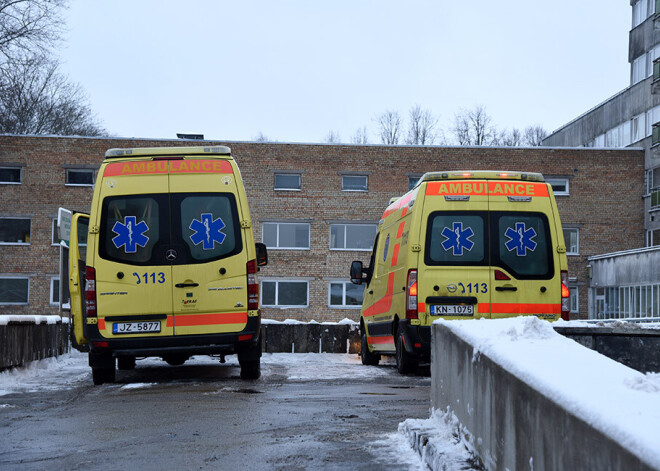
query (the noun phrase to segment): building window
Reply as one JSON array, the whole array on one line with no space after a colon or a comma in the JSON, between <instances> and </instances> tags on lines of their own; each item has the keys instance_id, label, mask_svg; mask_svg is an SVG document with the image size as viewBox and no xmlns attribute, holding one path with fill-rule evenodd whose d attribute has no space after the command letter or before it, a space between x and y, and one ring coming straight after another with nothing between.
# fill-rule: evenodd
<instances>
[{"instance_id":1,"label":"building window","mask_svg":"<svg viewBox=\"0 0 660 471\"><path fill-rule=\"evenodd\" d=\"M574 285L569 286L570 294L569 302L570 304L570 313L575 314L579 313L579 287Z\"/></svg>"},{"instance_id":2,"label":"building window","mask_svg":"<svg viewBox=\"0 0 660 471\"><path fill-rule=\"evenodd\" d=\"M21 184L22 180L22 167L8 167L0 167L0 184Z\"/></svg>"},{"instance_id":3,"label":"building window","mask_svg":"<svg viewBox=\"0 0 660 471\"><path fill-rule=\"evenodd\" d=\"M95 181L94 177L95 171L92 169L77 169L71 168L66 170L66 185L71 186L93 186Z\"/></svg>"},{"instance_id":4,"label":"building window","mask_svg":"<svg viewBox=\"0 0 660 471\"><path fill-rule=\"evenodd\" d=\"M31 220L28 218L0 218L0 245L7 244L21 244L26 245L30 243L30 238Z\"/></svg>"},{"instance_id":5,"label":"building window","mask_svg":"<svg viewBox=\"0 0 660 471\"><path fill-rule=\"evenodd\" d=\"M342 191L357 191L364 192L368 191L368 175L342 175Z\"/></svg>"},{"instance_id":6,"label":"building window","mask_svg":"<svg viewBox=\"0 0 660 471\"><path fill-rule=\"evenodd\" d=\"M373 244L377 229L377 224L330 224L330 250L361 250L368 251L372 250Z\"/></svg>"},{"instance_id":7,"label":"building window","mask_svg":"<svg viewBox=\"0 0 660 471\"><path fill-rule=\"evenodd\" d=\"M29 298L29 277L16 277L0 276L0 304L23 305L28 304Z\"/></svg>"},{"instance_id":8,"label":"building window","mask_svg":"<svg viewBox=\"0 0 660 471\"><path fill-rule=\"evenodd\" d=\"M280 280L263 280L261 283L261 303L263 307L308 307L308 281Z\"/></svg>"},{"instance_id":9,"label":"building window","mask_svg":"<svg viewBox=\"0 0 660 471\"><path fill-rule=\"evenodd\" d=\"M310 223L267 222L262 224L262 241L268 248L279 249L310 249Z\"/></svg>"},{"instance_id":10,"label":"building window","mask_svg":"<svg viewBox=\"0 0 660 471\"><path fill-rule=\"evenodd\" d=\"M409 175L408 178L408 189L409 191L413 189L415 187L422 176L423 175Z\"/></svg>"},{"instance_id":11,"label":"building window","mask_svg":"<svg viewBox=\"0 0 660 471\"><path fill-rule=\"evenodd\" d=\"M331 281L329 284L329 307L336 308L359 309L362 305L364 290L364 285L356 285L346 281Z\"/></svg>"},{"instance_id":12,"label":"building window","mask_svg":"<svg viewBox=\"0 0 660 471\"><path fill-rule=\"evenodd\" d=\"M579 255L579 230L576 228L563 228L564 241L566 245L567 255Z\"/></svg>"},{"instance_id":13,"label":"building window","mask_svg":"<svg viewBox=\"0 0 660 471\"><path fill-rule=\"evenodd\" d=\"M646 78L646 74L647 66L646 64L647 60L647 56L648 55L644 54L633 60L632 67L632 80L631 84L633 85L641 81Z\"/></svg>"},{"instance_id":14,"label":"building window","mask_svg":"<svg viewBox=\"0 0 660 471\"><path fill-rule=\"evenodd\" d=\"M569 180L566 178L546 178L546 182L550 184L553 190L555 196L569 196Z\"/></svg>"},{"instance_id":15,"label":"building window","mask_svg":"<svg viewBox=\"0 0 660 471\"><path fill-rule=\"evenodd\" d=\"M274 173L274 189L276 190L301 191L301 174L278 173Z\"/></svg>"},{"instance_id":16,"label":"building window","mask_svg":"<svg viewBox=\"0 0 660 471\"><path fill-rule=\"evenodd\" d=\"M59 300L60 282L59 277L51 277L50 292L50 305L59 305Z\"/></svg>"}]
</instances>

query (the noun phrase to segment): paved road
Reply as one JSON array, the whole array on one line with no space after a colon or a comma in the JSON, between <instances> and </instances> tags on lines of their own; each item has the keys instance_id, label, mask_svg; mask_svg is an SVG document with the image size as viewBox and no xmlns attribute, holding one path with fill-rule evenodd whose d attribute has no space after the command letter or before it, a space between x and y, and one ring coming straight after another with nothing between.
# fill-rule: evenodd
<instances>
[{"instance_id":1,"label":"paved road","mask_svg":"<svg viewBox=\"0 0 660 471\"><path fill-rule=\"evenodd\" d=\"M407 418L428 418L430 378L426 376L399 376L392 365L368 368L345 355L296 355L293 363L286 354L266 354L262 362L262 378L257 381L242 381L234 359L223 365L207 356L176 368L155 360L142 361L134 371L118 371L116 384L95 387L91 383L91 375L64 388L15 393L0 397L0 469L34 470L75 469L188 469L275 470L316 469L366 470L410 468L409 458L400 458L395 442L405 440L396 432L398 424Z\"/></svg>"}]
</instances>

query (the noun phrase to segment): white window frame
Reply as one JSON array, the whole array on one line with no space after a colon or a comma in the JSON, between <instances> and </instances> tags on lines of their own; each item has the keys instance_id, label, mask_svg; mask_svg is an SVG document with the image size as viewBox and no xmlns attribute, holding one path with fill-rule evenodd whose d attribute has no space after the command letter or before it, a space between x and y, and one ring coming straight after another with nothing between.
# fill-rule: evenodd
<instances>
[{"instance_id":1,"label":"white window frame","mask_svg":"<svg viewBox=\"0 0 660 471\"><path fill-rule=\"evenodd\" d=\"M563 227L563 231L574 231L577 235L577 251L571 252L570 250L570 246L566 240L565 239L566 249L566 255L569 256L579 255L580 251L580 233L579 228L571 227Z\"/></svg>"},{"instance_id":2,"label":"white window frame","mask_svg":"<svg viewBox=\"0 0 660 471\"><path fill-rule=\"evenodd\" d=\"M57 228L57 218L53 218L52 220L51 239L51 246L59 246L59 240Z\"/></svg>"},{"instance_id":3,"label":"white window frame","mask_svg":"<svg viewBox=\"0 0 660 471\"><path fill-rule=\"evenodd\" d=\"M274 172L273 183L273 187L275 191L294 191L298 192L302 191L302 173ZM284 187L278 187L277 184L277 176L298 177L298 188Z\"/></svg>"},{"instance_id":4,"label":"white window frame","mask_svg":"<svg viewBox=\"0 0 660 471\"><path fill-rule=\"evenodd\" d=\"M23 170L21 166L9 165L0 165L0 169L4 169L17 170L19 171L19 181L17 182L4 181L0 181L0 184L7 185L18 185L22 184L23 174Z\"/></svg>"},{"instance_id":5,"label":"white window frame","mask_svg":"<svg viewBox=\"0 0 660 471\"><path fill-rule=\"evenodd\" d=\"M556 177L550 177L545 179L546 183L548 183L552 186L554 182L561 183L565 183L565 191L556 191L553 187L553 192L555 196L570 196L570 183L568 178Z\"/></svg>"},{"instance_id":6,"label":"white window frame","mask_svg":"<svg viewBox=\"0 0 660 471\"><path fill-rule=\"evenodd\" d=\"M55 282L59 283L60 279L59 276L51 276L50 283L50 293L49 304L53 306L59 306L59 301L60 289L59 285L57 288L57 292L58 300L56 301L53 300L55 292Z\"/></svg>"},{"instance_id":7,"label":"white window frame","mask_svg":"<svg viewBox=\"0 0 660 471\"><path fill-rule=\"evenodd\" d=\"M93 187L96 181L95 170L86 168L78 168L73 167L65 169L65 186L78 187ZM85 184L77 183L69 183L69 172L71 171L78 172L91 173L92 177L92 183L83 183Z\"/></svg>"},{"instance_id":8,"label":"white window frame","mask_svg":"<svg viewBox=\"0 0 660 471\"><path fill-rule=\"evenodd\" d=\"M344 280L339 279L335 280L330 280L328 283L328 307L334 309L350 309L357 310L361 309L362 305L346 305L346 286L351 284L350 280ZM331 290L332 284L342 284L342 303L344 304L339 305L331 303Z\"/></svg>"},{"instance_id":9,"label":"white window frame","mask_svg":"<svg viewBox=\"0 0 660 471\"><path fill-rule=\"evenodd\" d=\"M331 223L329 230L329 250L334 251L352 251L371 252L373 249L373 240L370 248L346 248L347 236L346 238L347 230L347 226L369 226L375 228L374 237L374 241L377 230L378 225L374 223ZM344 226L344 248L332 247L332 226Z\"/></svg>"},{"instance_id":10,"label":"white window frame","mask_svg":"<svg viewBox=\"0 0 660 471\"><path fill-rule=\"evenodd\" d=\"M269 308L290 309L303 309L309 307L309 280L304 280L292 278L280 278L276 279L260 279L260 301L261 307ZM279 287L281 282L296 283L304 283L306 286L306 305L291 305L279 304ZM275 304L265 304L263 301L263 283L276 283L275 296Z\"/></svg>"},{"instance_id":11,"label":"white window frame","mask_svg":"<svg viewBox=\"0 0 660 471\"><path fill-rule=\"evenodd\" d=\"M24 242L12 242L0 241L0 245L9 245L26 246L31 245L32 235L32 219L28 217L24 217L16 216L18 217L10 216L2 216L4 217L0 217L0 219L11 219L28 220L30 223L29 227L30 227L29 231L30 241L28 242L22 241Z\"/></svg>"},{"instance_id":12,"label":"white window frame","mask_svg":"<svg viewBox=\"0 0 660 471\"><path fill-rule=\"evenodd\" d=\"M280 222L278 221L266 221L262 223L262 241L263 243L264 226L269 224L273 224L277 226L276 233L276 240L277 246L267 246L268 250L310 250L311 242L311 224L307 222L285 221ZM280 246L280 225L307 225L307 240L308 244L307 247L296 247Z\"/></svg>"},{"instance_id":13,"label":"white window frame","mask_svg":"<svg viewBox=\"0 0 660 471\"><path fill-rule=\"evenodd\" d=\"M569 285L570 297L569 296L570 314L579 314L579 287L576 285Z\"/></svg>"},{"instance_id":14,"label":"white window frame","mask_svg":"<svg viewBox=\"0 0 660 471\"><path fill-rule=\"evenodd\" d=\"M30 291L30 278L27 276L18 276L4 275L0 275L0 279L16 279L27 280L27 291L26 296L27 298L25 302L5 302L0 299L0 305L29 305Z\"/></svg>"},{"instance_id":15,"label":"white window frame","mask_svg":"<svg viewBox=\"0 0 660 471\"><path fill-rule=\"evenodd\" d=\"M368 192L369 184L369 175L363 174L353 174L347 173L341 175L342 183L342 190L340 191L347 192L359 192L363 193ZM365 189L345 189L344 186L344 178L347 177L360 177L365 179Z\"/></svg>"}]
</instances>

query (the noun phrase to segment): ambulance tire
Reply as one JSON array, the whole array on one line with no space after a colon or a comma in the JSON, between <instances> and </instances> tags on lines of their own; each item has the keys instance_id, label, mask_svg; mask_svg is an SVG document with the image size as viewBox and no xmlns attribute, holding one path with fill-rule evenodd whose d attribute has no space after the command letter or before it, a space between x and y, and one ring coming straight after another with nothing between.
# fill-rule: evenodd
<instances>
[{"instance_id":1,"label":"ambulance tire","mask_svg":"<svg viewBox=\"0 0 660 471\"><path fill-rule=\"evenodd\" d=\"M369 351L366 333L363 329L361 336L361 360L363 365L372 366L378 366L381 357L380 354L373 353Z\"/></svg>"},{"instance_id":2,"label":"ambulance tire","mask_svg":"<svg viewBox=\"0 0 660 471\"><path fill-rule=\"evenodd\" d=\"M413 354L407 352L404 346L403 334L397 331L396 336L396 361L397 369L400 374L407 374L415 372L417 370L419 359Z\"/></svg>"},{"instance_id":3,"label":"ambulance tire","mask_svg":"<svg viewBox=\"0 0 660 471\"><path fill-rule=\"evenodd\" d=\"M115 368L108 368L92 367L92 373L93 381L94 385L100 385L104 383L113 383L115 380Z\"/></svg>"},{"instance_id":4,"label":"ambulance tire","mask_svg":"<svg viewBox=\"0 0 660 471\"><path fill-rule=\"evenodd\" d=\"M258 360L253 360L240 362L240 375L241 379L246 380L254 380L259 379L261 374L260 369L260 359L256 359Z\"/></svg>"},{"instance_id":5,"label":"ambulance tire","mask_svg":"<svg viewBox=\"0 0 660 471\"><path fill-rule=\"evenodd\" d=\"M132 356L121 356L117 358L117 368L120 370L131 370L135 368L136 364L136 358Z\"/></svg>"}]
</instances>

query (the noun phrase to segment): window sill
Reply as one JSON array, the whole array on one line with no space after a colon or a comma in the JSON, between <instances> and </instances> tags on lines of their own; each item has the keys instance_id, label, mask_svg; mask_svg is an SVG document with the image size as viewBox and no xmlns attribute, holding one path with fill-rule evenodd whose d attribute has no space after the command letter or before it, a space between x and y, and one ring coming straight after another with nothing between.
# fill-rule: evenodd
<instances>
[{"instance_id":1,"label":"window sill","mask_svg":"<svg viewBox=\"0 0 660 471\"><path fill-rule=\"evenodd\" d=\"M65 186L68 187L88 187L93 188L95 184L94 183L90 184L75 184L65 183Z\"/></svg>"},{"instance_id":2,"label":"window sill","mask_svg":"<svg viewBox=\"0 0 660 471\"><path fill-rule=\"evenodd\" d=\"M28 246L33 245L29 242L0 242L0 246Z\"/></svg>"}]
</instances>

